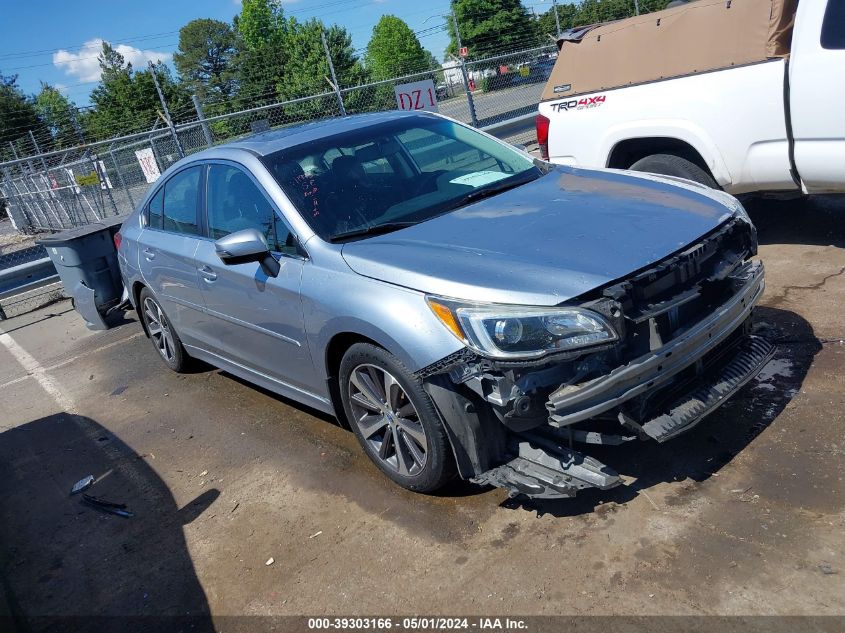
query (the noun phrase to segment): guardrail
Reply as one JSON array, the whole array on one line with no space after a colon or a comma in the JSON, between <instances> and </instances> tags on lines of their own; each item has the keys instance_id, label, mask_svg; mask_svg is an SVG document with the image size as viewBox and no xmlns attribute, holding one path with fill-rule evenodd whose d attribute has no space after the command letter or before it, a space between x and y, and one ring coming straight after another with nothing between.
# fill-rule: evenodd
<instances>
[{"instance_id":1,"label":"guardrail","mask_svg":"<svg viewBox=\"0 0 845 633\"><path fill-rule=\"evenodd\" d=\"M52 261L48 257L0 270L0 302L58 282L59 278ZM0 320L5 320L7 316L2 304L0 304Z\"/></svg>"},{"instance_id":2,"label":"guardrail","mask_svg":"<svg viewBox=\"0 0 845 633\"><path fill-rule=\"evenodd\" d=\"M534 128L537 113L536 108L531 112L510 118L479 128L487 133L500 138L514 137L529 132Z\"/></svg>"}]
</instances>

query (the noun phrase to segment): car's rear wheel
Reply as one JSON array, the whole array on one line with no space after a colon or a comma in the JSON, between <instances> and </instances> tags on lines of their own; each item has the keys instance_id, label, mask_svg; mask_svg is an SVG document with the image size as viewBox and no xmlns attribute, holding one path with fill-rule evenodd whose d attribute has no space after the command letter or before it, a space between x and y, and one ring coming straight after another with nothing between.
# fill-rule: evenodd
<instances>
[{"instance_id":1,"label":"car's rear wheel","mask_svg":"<svg viewBox=\"0 0 845 633\"><path fill-rule=\"evenodd\" d=\"M712 188L718 188L718 184L707 171L689 160L673 154L653 154L645 157L637 161L630 166L631 170L678 177L694 181Z\"/></svg>"},{"instance_id":2,"label":"car's rear wheel","mask_svg":"<svg viewBox=\"0 0 845 633\"><path fill-rule=\"evenodd\" d=\"M342 358L339 375L344 410L351 427L368 456L392 480L405 488L420 492L431 492L438 489L454 477L456 470L448 438L432 402L419 379L406 369L398 359L381 348L365 343L359 343L352 346Z\"/></svg>"},{"instance_id":3,"label":"car's rear wheel","mask_svg":"<svg viewBox=\"0 0 845 633\"><path fill-rule=\"evenodd\" d=\"M154 346L160 357L169 368L177 372L185 371L188 367L190 358L185 350L179 337L158 301L148 289L144 287L141 291L139 298L141 313L147 331Z\"/></svg>"}]
</instances>

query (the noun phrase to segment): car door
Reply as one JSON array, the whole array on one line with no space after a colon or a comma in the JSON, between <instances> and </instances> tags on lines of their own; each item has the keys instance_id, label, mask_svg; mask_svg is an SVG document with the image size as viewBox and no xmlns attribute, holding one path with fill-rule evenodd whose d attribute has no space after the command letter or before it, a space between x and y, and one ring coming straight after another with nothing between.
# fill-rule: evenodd
<instances>
[{"instance_id":1,"label":"car door","mask_svg":"<svg viewBox=\"0 0 845 633\"><path fill-rule=\"evenodd\" d=\"M790 64L790 115L794 140L795 165L808 193L841 192L845 187L845 171L842 166L845 153L845 117L842 112L845 101L845 0L820 1L816 2L802 2L798 5Z\"/></svg>"},{"instance_id":2,"label":"car door","mask_svg":"<svg viewBox=\"0 0 845 633\"><path fill-rule=\"evenodd\" d=\"M226 359L288 385L311 392L319 389L305 338L300 291L302 269L307 261L293 234L261 187L248 171L235 163L209 163L205 198L208 238L200 243L196 253L196 263L207 313L201 325L201 334L207 348L212 346ZM265 235L272 251L281 268L277 277L268 276L258 262L224 263L216 254L214 240L245 228L255 228Z\"/></svg>"},{"instance_id":3,"label":"car door","mask_svg":"<svg viewBox=\"0 0 845 633\"><path fill-rule=\"evenodd\" d=\"M199 196L204 167L196 165L176 172L163 183L152 197L146 210L146 225L139 238L140 252L139 264L143 279L161 303L164 310L183 342L189 343L193 340L204 306L194 255L200 242Z\"/></svg>"}]
</instances>

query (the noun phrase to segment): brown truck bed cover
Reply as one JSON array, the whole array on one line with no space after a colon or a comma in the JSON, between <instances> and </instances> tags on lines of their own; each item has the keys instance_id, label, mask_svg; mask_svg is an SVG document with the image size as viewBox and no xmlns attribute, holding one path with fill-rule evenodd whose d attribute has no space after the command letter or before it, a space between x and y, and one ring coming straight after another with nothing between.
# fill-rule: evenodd
<instances>
[{"instance_id":1,"label":"brown truck bed cover","mask_svg":"<svg viewBox=\"0 0 845 633\"><path fill-rule=\"evenodd\" d=\"M573 38L565 37L558 41L559 56L542 95L542 100L557 99L570 96L754 63L788 56L797 0L698 0L677 7L583 29Z\"/></svg>"}]
</instances>

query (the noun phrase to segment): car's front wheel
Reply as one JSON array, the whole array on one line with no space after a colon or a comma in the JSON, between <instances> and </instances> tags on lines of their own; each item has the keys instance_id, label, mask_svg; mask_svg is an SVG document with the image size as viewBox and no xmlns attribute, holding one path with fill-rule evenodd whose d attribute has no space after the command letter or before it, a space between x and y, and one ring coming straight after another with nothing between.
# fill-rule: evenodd
<instances>
[{"instance_id":1,"label":"car's front wheel","mask_svg":"<svg viewBox=\"0 0 845 633\"><path fill-rule=\"evenodd\" d=\"M453 478L456 471L454 460L446 433L430 398L423 388L422 384L397 358L381 348L368 343L359 343L351 346L342 359L339 374L341 396L346 416L356 436L367 454L382 471L395 482L408 489L419 492L433 492Z\"/></svg>"},{"instance_id":2,"label":"car's front wheel","mask_svg":"<svg viewBox=\"0 0 845 633\"><path fill-rule=\"evenodd\" d=\"M185 371L188 367L190 358L185 350L179 337L158 301L148 289L145 288L141 290L139 298L141 315L150 338L160 357L169 368L177 372Z\"/></svg>"}]
</instances>

